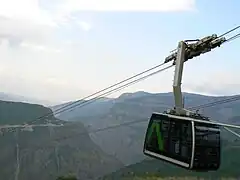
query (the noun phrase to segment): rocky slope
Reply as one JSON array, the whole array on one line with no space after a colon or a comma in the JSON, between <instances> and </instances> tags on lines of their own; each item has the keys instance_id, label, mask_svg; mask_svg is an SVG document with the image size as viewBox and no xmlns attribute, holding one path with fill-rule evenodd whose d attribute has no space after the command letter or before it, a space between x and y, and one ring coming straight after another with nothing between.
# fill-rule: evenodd
<instances>
[{"instance_id":1,"label":"rocky slope","mask_svg":"<svg viewBox=\"0 0 240 180\"><path fill-rule=\"evenodd\" d=\"M1 129L0 144L0 175L1 179L13 179L24 180L29 179L42 180L55 179L59 176L71 173L76 175L80 179L89 179L96 178L119 169L122 165L119 161L112 156L108 155L101 150L97 145L93 143L87 131L81 122L71 123L72 122L66 123L61 121L52 116L48 118L52 123L62 123L65 125L61 127L53 127L49 128L43 127L37 127L33 128L33 131L27 131L21 128L9 129ZM51 112L51 109L38 105L0 101L0 125L13 124L22 124L48 113ZM47 120L43 120L34 124L45 123Z\"/></svg>"}]
</instances>

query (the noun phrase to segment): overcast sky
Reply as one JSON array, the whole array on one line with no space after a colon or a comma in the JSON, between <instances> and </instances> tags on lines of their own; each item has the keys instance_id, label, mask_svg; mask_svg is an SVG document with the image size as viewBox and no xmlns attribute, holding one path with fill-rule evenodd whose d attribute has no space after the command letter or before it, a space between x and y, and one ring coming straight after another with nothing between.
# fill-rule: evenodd
<instances>
[{"instance_id":1,"label":"overcast sky","mask_svg":"<svg viewBox=\"0 0 240 180\"><path fill-rule=\"evenodd\" d=\"M178 41L185 39L195 39L216 33L220 34L238 25L240 14L239 10L240 1L228 0L201 0L197 1L189 0L95 0L0 0L0 84L1 92L11 93L41 99L60 102L80 98L117 82L123 79L163 62L164 58L169 55L170 51L176 48ZM219 95L235 94L240 92L239 52L240 48L240 38L200 57L187 62L184 69L183 86L183 91ZM172 91L173 68L129 88L120 93L136 91L163 92Z\"/></svg>"}]
</instances>

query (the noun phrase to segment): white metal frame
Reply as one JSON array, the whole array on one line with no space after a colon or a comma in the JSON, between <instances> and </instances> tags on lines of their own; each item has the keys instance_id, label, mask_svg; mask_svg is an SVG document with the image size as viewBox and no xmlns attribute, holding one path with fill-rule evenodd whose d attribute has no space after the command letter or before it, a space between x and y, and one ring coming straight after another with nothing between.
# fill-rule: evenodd
<instances>
[{"instance_id":1,"label":"white metal frame","mask_svg":"<svg viewBox=\"0 0 240 180\"><path fill-rule=\"evenodd\" d=\"M144 148L144 153L152 156L157 157L159 158L175 164L177 164L186 168L188 168L192 165L189 164L175 159L162 155L149 151L145 149Z\"/></svg>"},{"instance_id":2,"label":"white metal frame","mask_svg":"<svg viewBox=\"0 0 240 180\"><path fill-rule=\"evenodd\" d=\"M156 112L153 113L155 114L167 116L171 118L173 118L183 120L195 122L205 123L206 124L210 124L217 125L225 127L234 128L240 129L240 126L238 125L234 125L222 123L219 123L215 121L214 122L210 121L196 119L194 118L181 116L169 114L162 113Z\"/></svg>"},{"instance_id":3,"label":"white metal frame","mask_svg":"<svg viewBox=\"0 0 240 180\"><path fill-rule=\"evenodd\" d=\"M191 160L190 169L194 168L193 167L194 160L195 148L195 132L194 123L195 122L191 121L192 129L192 149Z\"/></svg>"}]
</instances>

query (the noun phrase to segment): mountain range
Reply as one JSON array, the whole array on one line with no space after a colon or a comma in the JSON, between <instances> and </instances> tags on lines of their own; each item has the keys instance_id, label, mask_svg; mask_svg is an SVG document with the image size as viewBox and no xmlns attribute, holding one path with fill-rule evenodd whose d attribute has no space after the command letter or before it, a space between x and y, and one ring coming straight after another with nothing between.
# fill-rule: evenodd
<instances>
[{"instance_id":1,"label":"mountain range","mask_svg":"<svg viewBox=\"0 0 240 180\"><path fill-rule=\"evenodd\" d=\"M116 128L111 128L103 132L91 133L90 135L93 141L102 148L103 151L109 154L117 157L120 161L126 165L129 165L140 161L146 158L142 152L143 142L147 125L149 118L153 112L162 112L173 107L174 104L173 93L158 93L154 94L140 91L140 92L123 94L117 98L113 99L105 99L78 108L74 108L74 110L63 112L56 115L59 119L69 121L82 122L89 131L93 131L99 129L118 125L124 123L141 120L144 121L138 123ZM240 101L234 101L223 104L216 104L218 105L198 110L203 114L209 117L213 120L221 122L226 122L240 124L238 118L240 115ZM200 105L225 99L230 97L226 96L214 97L188 93L183 93L185 101L185 106L186 108ZM56 107L52 107L53 112L65 105L59 105ZM226 138L233 136L229 133L225 133Z\"/></svg>"}]
</instances>

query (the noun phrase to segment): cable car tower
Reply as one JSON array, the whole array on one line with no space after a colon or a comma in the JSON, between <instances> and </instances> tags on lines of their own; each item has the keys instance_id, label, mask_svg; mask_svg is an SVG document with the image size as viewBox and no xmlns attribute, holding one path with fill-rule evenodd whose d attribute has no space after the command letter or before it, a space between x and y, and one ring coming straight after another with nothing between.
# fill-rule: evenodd
<instances>
[{"instance_id":1,"label":"cable car tower","mask_svg":"<svg viewBox=\"0 0 240 180\"><path fill-rule=\"evenodd\" d=\"M173 85L173 91L175 104L174 108L162 113L153 113L150 119L146 133L144 144L143 153L148 156L163 160L186 169L198 171L207 171L216 170L220 167L221 157L221 149L220 126L240 128L240 126L232 125L210 121L209 118L202 115L197 112L190 111L184 108L183 98L181 89L181 85L184 62L202 54L208 52L226 42L226 37L219 37L215 34L211 35L199 40L192 40L180 41L178 44L177 51L166 57L164 64L173 61L173 65L175 65L175 69Z\"/></svg>"}]
</instances>

